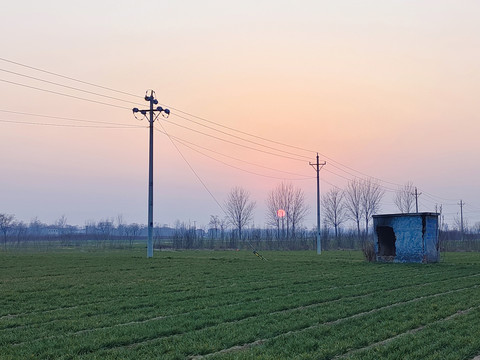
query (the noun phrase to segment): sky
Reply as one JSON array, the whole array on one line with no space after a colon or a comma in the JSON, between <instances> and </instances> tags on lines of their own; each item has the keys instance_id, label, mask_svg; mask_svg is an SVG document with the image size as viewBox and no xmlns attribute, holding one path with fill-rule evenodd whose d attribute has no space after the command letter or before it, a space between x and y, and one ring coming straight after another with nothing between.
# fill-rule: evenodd
<instances>
[{"instance_id":1,"label":"sky","mask_svg":"<svg viewBox=\"0 0 480 360\"><path fill-rule=\"evenodd\" d=\"M244 187L256 203L255 226L266 224L265 195L284 180L303 190L310 210L304 224L311 229L316 223L316 173L310 165L317 153L328 163L320 172L322 194L334 187L344 188L351 179L371 177L380 183L385 191L381 204L381 213L397 212L392 200L397 189L409 181L419 188L419 211L432 211L441 204L446 222L453 226L460 212L459 200L465 201L464 217L470 227L480 221L479 156L480 94L480 3L476 1L353 1L139 1L29 1L4 3L0 17L0 160L0 213L14 214L17 220L53 223L64 214L69 224L82 226L87 222L122 217L125 222L147 223L148 159L148 120L134 118L131 108L149 108L144 98L146 90L154 90L160 105L171 109L170 117L155 120L154 149L154 223L172 225L178 220L201 227L207 225L211 215L223 216L224 201L234 186Z\"/></svg>"}]
</instances>

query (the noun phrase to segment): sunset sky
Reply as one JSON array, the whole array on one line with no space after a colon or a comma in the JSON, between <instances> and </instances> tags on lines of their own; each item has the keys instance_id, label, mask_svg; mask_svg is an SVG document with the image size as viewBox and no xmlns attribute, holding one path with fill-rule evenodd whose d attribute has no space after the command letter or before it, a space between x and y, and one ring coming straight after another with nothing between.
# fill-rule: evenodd
<instances>
[{"instance_id":1,"label":"sunset sky","mask_svg":"<svg viewBox=\"0 0 480 360\"><path fill-rule=\"evenodd\" d=\"M207 226L211 214L224 217L220 206L233 186L245 187L257 203L255 225L265 225L265 195L283 180L304 190L311 210L304 224L310 229L315 225L316 187L315 172L310 165L318 151L327 164L321 171L322 193L334 186L344 188L351 178L376 177L385 190L380 212L397 212L392 200L396 189L410 180L419 189L419 211L432 211L442 203L446 222L452 226L464 200L464 216L471 227L480 220L479 154L480 116L480 1L382 1L153 1L28 1L3 3L0 18L0 213L15 214L17 220L28 222L35 217L48 224L65 215L69 224L84 225L86 221L114 218L121 214L126 222L147 223L148 122L135 119L130 108L146 108L145 90L154 89L159 103L170 108L172 116L155 121L154 223L172 225L178 220Z\"/></svg>"}]
</instances>

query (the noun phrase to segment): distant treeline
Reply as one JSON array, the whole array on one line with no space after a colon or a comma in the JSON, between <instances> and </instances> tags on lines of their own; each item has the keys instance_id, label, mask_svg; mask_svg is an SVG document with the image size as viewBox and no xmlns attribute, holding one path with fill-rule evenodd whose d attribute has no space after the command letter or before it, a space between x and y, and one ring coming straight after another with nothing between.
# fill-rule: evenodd
<instances>
[{"instance_id":1,"label":"distant treeline","mask_svg":"<svg viewBox=\"0 0 480 360\"><path fill-rule=\"evenodd\" d=\"M61 219L54 224L45 224L36 219L27 224L15 220L13 216L5 220L6 214L0 214L0 226L2 245L0 249L5 250L28 246L38 247L83 246L121 248L129 248L147 241L147 226L140 224L124 224L119 218L116 222L112 219L97 221L89 221L84 227L67 225L65 219ZM276 227L265 228L253 227L243 229L241 239L236 228L229 227L224 223L219 223L218 227L198 228L184 222L177 221L174 227L164 226L155 226L153 234L154 240L154 247L158 249L234 249L253 248L261 250L314 250L316 246L316 229L308 229L304 227L291 231ZM358 229L337 229L336 235L332 228L324 227L321 232L322 250L341 249L350 249L357 250L361 249L365 243L373 240L372 230L367 234L362 230L359 237ZM463 234L457 230L439 231L440 245L442 251L480 251L480 232L472 229Z\"/></svg>"}]
</instances>

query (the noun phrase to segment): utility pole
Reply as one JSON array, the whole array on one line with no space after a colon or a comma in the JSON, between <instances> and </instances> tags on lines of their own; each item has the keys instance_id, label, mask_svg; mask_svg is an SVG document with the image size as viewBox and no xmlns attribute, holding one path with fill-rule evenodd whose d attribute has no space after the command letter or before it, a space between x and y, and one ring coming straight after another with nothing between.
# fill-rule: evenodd
<instances>
[{"instance_id":1,"label":"utility pole","mask_svg":"<svg viewBox=\"0 0 480 360\"><path fill-rule=\"evenodd\" d=\"M131 109L136 117L136 113L140 112L149 122L149 170L148 193L148 229L147 252L147 258L153 257L153 128L153 123L158 118L159 114L163 112L168 116L170 113L170 109L163 109L160 105L154 109L154 105L158 105L158 101L155 97L155 92L150 89L150 96L148 96L148 89L145 96L145 100L149 102L149 109L145 110L140 110L136 108ZM149 113L149 117L147 118L147 112ZM158 114L154 115L156 111Z\"/></svg>"},{"instance_id":2,"label":"utility pole","mask_svg":"<svg viewBox=\"0 0 480 360\"><path fill-rule=\"evenodd\" d=\"M461 199L459 204L458 202L458 205L460 205L461 215L460 225L461 229L461 239L463 242L464 238L464 230L463 213L463 207L465 204Z\"/></svg>"},{"instance_id":3,"label":"utility pole","mask_svg":"<svg viewBox=\"0 0 480 360\"><path fill-rule=\"evenodd\" d=\"M418 213L418 196L422 194L423 193L418 193L417 191L417 187L415 187L415 193L413 195L415 196L416 206L416 213Z\"/></svg>"},{"instance_id":4,"label":"utility pole","mask_svg":"<svg viewBox=\"0 0 480 360\"><path fill-rule=\"evenodd\" d=\"M319 174L320 170L326 163L325 161L319 162L319 157L318 152L316 158L316 163L308 163L316 170L317 176L317 233L316 240L317 254L320 255L321 253L321 235L320 214L320 189Z\"/></svg>"}]
</instances>

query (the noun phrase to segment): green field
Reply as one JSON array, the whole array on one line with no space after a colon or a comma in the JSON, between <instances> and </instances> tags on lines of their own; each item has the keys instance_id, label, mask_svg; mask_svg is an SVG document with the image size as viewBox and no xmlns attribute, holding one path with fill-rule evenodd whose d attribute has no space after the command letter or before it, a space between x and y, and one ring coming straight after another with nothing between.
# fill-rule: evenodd
<instances>
[{"instance_id":1,"label":"green field","mask_svg":"<svg viewBox=\"0 0 480 360\"><path fill-rule=\"evenodd\" d=\"M143 249L134 250L96 251L65 250L48 253L0 253L0 359L183 359L187 358L232 359L471 359L480 354L480 253L447 253L437 265L365 263L360 252L325 252L319 256L312 252L262 252L269 261L263 261L248 251L211 251L155 252L154 258L148 260Z\"/></svg>"}]
</instances>

